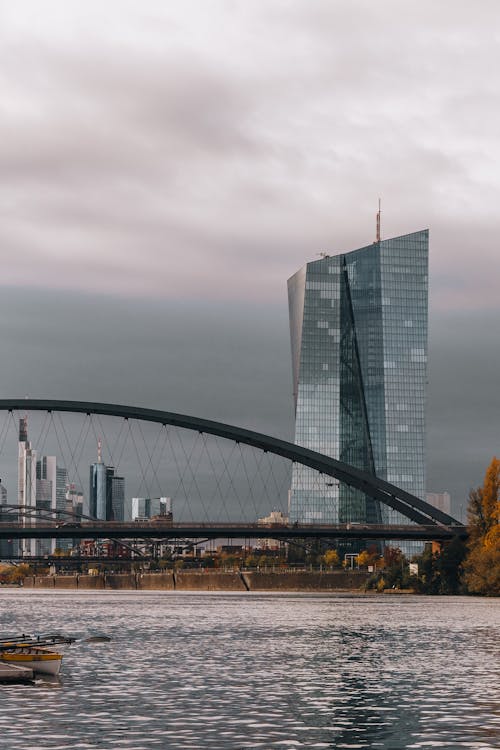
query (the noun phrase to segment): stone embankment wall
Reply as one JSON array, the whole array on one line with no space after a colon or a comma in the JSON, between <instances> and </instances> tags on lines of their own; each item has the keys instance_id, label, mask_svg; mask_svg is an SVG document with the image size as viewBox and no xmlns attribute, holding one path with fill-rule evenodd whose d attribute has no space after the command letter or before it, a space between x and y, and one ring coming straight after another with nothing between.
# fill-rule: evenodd
<instances>
[{"instance_id":1,"label":"stone embankment wall","mask_svg":"<svg viewBox=\"0 0 500 750\"><path fill-rule=\"evenodd\" d=\"M176 590L194 591L245 591L247 590L239 572L211 572L207 573L199 572L181 572L175 574L175 586Z\"/></svg>"},{"instance_id":2,"label":"stone embankment wall","mask_svg":"<svg viewBox=\"0 0 500 750\"><path fill-rule=\"evenodd\" d=\"M244 572L242 575L250 591L311 591L357 590L362 587L369 577L367 573L356 571L322 572L316 571L298 571L285 573L275 572Z\"/></svg>"},{"instance_id":3,"label":"stone embankment wall","mask_svg":"<svg viewBox=\"0 0 500 750\"><path fill-rule=\"evenodd\" d=\"M29 576L24 579L25 588L100 590L140 590L195 591L240 591L315 592L361 590L370 574L358 571L312 572L303 571L283 572L220 572L216 571L204 572L183 571L177 572L117 574L82 575Z\"/></svg>"}]
</instances>

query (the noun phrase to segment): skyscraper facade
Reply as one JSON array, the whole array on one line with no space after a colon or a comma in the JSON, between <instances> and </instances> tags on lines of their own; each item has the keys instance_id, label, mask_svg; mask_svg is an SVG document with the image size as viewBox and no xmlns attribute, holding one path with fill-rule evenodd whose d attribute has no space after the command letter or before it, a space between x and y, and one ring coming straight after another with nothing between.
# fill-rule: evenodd
<instances>
[{"instance_id":1,"label":"skyscraper facade","mask_svg":"<svg viewBox=\"0 0 500 750\"><path fill-rule=\"evenodd\" d=\"M100 458L100 448L99 453L98 461L90 466L89 495L89 512L91 516L97 519L123 521L125 510L125 481L124 477L116 476L114 467L105 465Z\"/></svg>"},{"instance_id":2,"label":"skyscraper facade","mask_svg":"<svg viewBox=\"0 0 500 750\"><path fill-rule=\"evenodd\" d=\"M27 417L20 418L19 425L18 460L18 505L22 508L27 506L36 507L36 474L37 452L32 447L28 437L28 428ZM26 539L20 541L20 550L22 554L32 555L36 553L35 539ZM33 519L27 515L21 514L21 522L24 527L30 527L34 525Z\"/></svg>"},{"instance_id":3,"label":"skyscraper facade","mask_svg":"<svg viewBox=\"0 0 500 750\"><path fill-rule=\"evenodd\" d=\"M420 497L425 498L425 412L427 364L428 274L428 229L411 234L377 242L363 248L310 262L289 279L288 284L295 412L295 442L374 474ZM397 523L403 519L399 514L358 491L321 476L306 467L294 464L290 497L290 521L329 523L356 521Z\"/></svg>"},{"instance_id":4,"label":"skyscraper facade","mask_svg":"<svg viewBox=\"0 0 500 750\"><path fill-rule=\"evenodd\" d=\"M1 507L7 505L8 500L7 497L7 489L0 481L0 522L18 522L18 516ZM19 543L17 540L9 539L0 540L0 560L9 558L18 554L19 547Z\"/></svg>"},{"instance_id":5,"label":"skyscraper facade","mask_svg":"<svg viewBox=\"0 0 500 750\"><path fill-rule=\"evenodd\" d=\"M111 482L111 516L112 520L122 522L125 520L125 481L124 477L113 475Z\"/></svg>"},{"instance_id":6,"label":"skyscraper facade","mask_svg":"<svg viewBox=\"0 0 500 750\"><path fill-rule=\"evenodd\" d=\"M106 520L106 475L107 473L105 464L99 461L90 465L89 494L89 513L91 517L102 520Z\"/></svg>"}]
</instances>

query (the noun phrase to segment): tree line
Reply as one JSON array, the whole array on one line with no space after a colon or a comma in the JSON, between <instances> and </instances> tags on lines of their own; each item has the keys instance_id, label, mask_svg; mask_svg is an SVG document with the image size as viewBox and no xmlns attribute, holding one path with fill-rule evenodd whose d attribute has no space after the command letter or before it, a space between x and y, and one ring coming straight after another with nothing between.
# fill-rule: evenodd
<instances>
[{"instance_id":1,"label":"tree line","mask_svg":"<svg viewBox=\"0 0 500 750\"><path fill-rule=\"evenodd\" d=\"M472 594L488 596L500 596L500 460L494 456L487 468L483 484L469 492L467 526L469 535L466 542L456 538L434 551L429 543L423 553L412 558L412 562L419 566L416 574L414 566L410 566L399 549L385 548L384 563L380 570L374 572L368 583L368 587L380 590L387 588L409 588L421 593L434 594ZM368 562L368 552L364 552L357 558L360 565Z\"/></svg>"}]
</instances>

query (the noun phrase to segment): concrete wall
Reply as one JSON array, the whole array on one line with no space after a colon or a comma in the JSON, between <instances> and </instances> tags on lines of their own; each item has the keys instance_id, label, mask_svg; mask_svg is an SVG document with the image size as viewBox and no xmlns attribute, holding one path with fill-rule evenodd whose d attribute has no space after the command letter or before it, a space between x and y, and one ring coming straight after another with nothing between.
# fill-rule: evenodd
<instances>
[{"instance_id":1,"label":"concrete wall","mask_svg":"<svg viewBox=\"0 0 500 750\"><path fill-rule=\"evenodd\" d=\"M200 591L245 591L246 587L239 573L209 572L202 573L194 572L175 572L175 590Z\"/></svg>"},{"instance_id":2,"label":"concrete wall","mask_svg":"<svg viewBox=\"0 0 500 750\"><path fill-rule=\"evenodd\" d=\"M35 576L34 582L35 588L54 588L55 585L53 576Z\"/></svg>"},{"instance_id":3,"label":"concrete wall","mask_svg":"<svg viewBox=\"0 0 500 750\"><path fill-rule=\"evenodd\" d=\"M67 576L28 576L24 582L25 587L66 589L75 588L86 590L168 590L191 591L285 591L298 592L357 591L362 589L370 574L358 571L312 572L301 571L293 572L220 572L216 571L204 572L180 571L175 573L169 572L134 574L110 574Z\"/></svg>"},{"instance_id":4,"label":"concrete wall","mask_svg":"<svg viewBox=\"0 0 500 750\"><path fill-rule=\"evenodd\" d=\"M136 576L133 572L132 574L105 574L105 589L137 589Z\"/></svg>"},{"instance_id":5,"label":"concrete wall","mask_svg":"<svg viewBox=\"0 0 500 750\"><path fill-rule=\"evenodd\" d=\"M295 572L262 572L247 572L242 574L250 591L312 591L325 591L358 590L363 587L370 574L358 571L314 572L299 571Z\"/></svg>"},{"instance_id":6,"label":"concrete wall","mask_svg":"<svg viewBox=\"0 0 500 750\"><path fill-rule=\"evenodd\" d=\"M137 575L137 588L144 590L174 590L175 586L173 572L163 573L145 573Z\"/></svg>"},{"instance_id":7,"label":"concrete wall","mask_svg":"<svg viewBox=\"0 0 500 750\"><path fill-rule=\"evenodd\" d=\"M87 575L78 575L78 585L77 583L79 589L87 589L91 590L104 589L105 585L104 575L100 574L95 576Z\"/></svg>"},{"instance_id":8,"label":"concrete wall","mask_svg":"<svg viewBox=\"0 0 500 750\"><path fill-rule=\"evenodd\" d=\"M77 588L78 584L78 577L73 575L69 576L54 576L54 582L55 588L59 588L68 589Z\"/></svg>"}]
</instances>

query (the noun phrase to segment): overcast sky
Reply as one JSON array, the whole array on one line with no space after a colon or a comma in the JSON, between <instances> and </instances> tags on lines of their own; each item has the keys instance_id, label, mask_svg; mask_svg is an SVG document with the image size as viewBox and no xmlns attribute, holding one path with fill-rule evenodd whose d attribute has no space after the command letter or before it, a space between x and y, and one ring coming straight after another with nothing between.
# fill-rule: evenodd
<instances>
[{"instance_id":1,"label":"overcast sky","mask_svg":"<svg viewBox=\"0 0 500 750\"><path fill-rule=\"evenodd\" d=\"M0 291L3 396L63 397L135 403L221 419L291 438L293 421L287 312L286 278L319 253L354 249L373 241L378 197L382 198L382 231L384 238L429 227L431 235L429 490L451 489L458 509L471 485L478 484L492 455L499 452L499 255L500 7L497 0L475 2L315 0L52 1L0 0L0 127L2 287Z\"/></svg>"}]
</instances>

